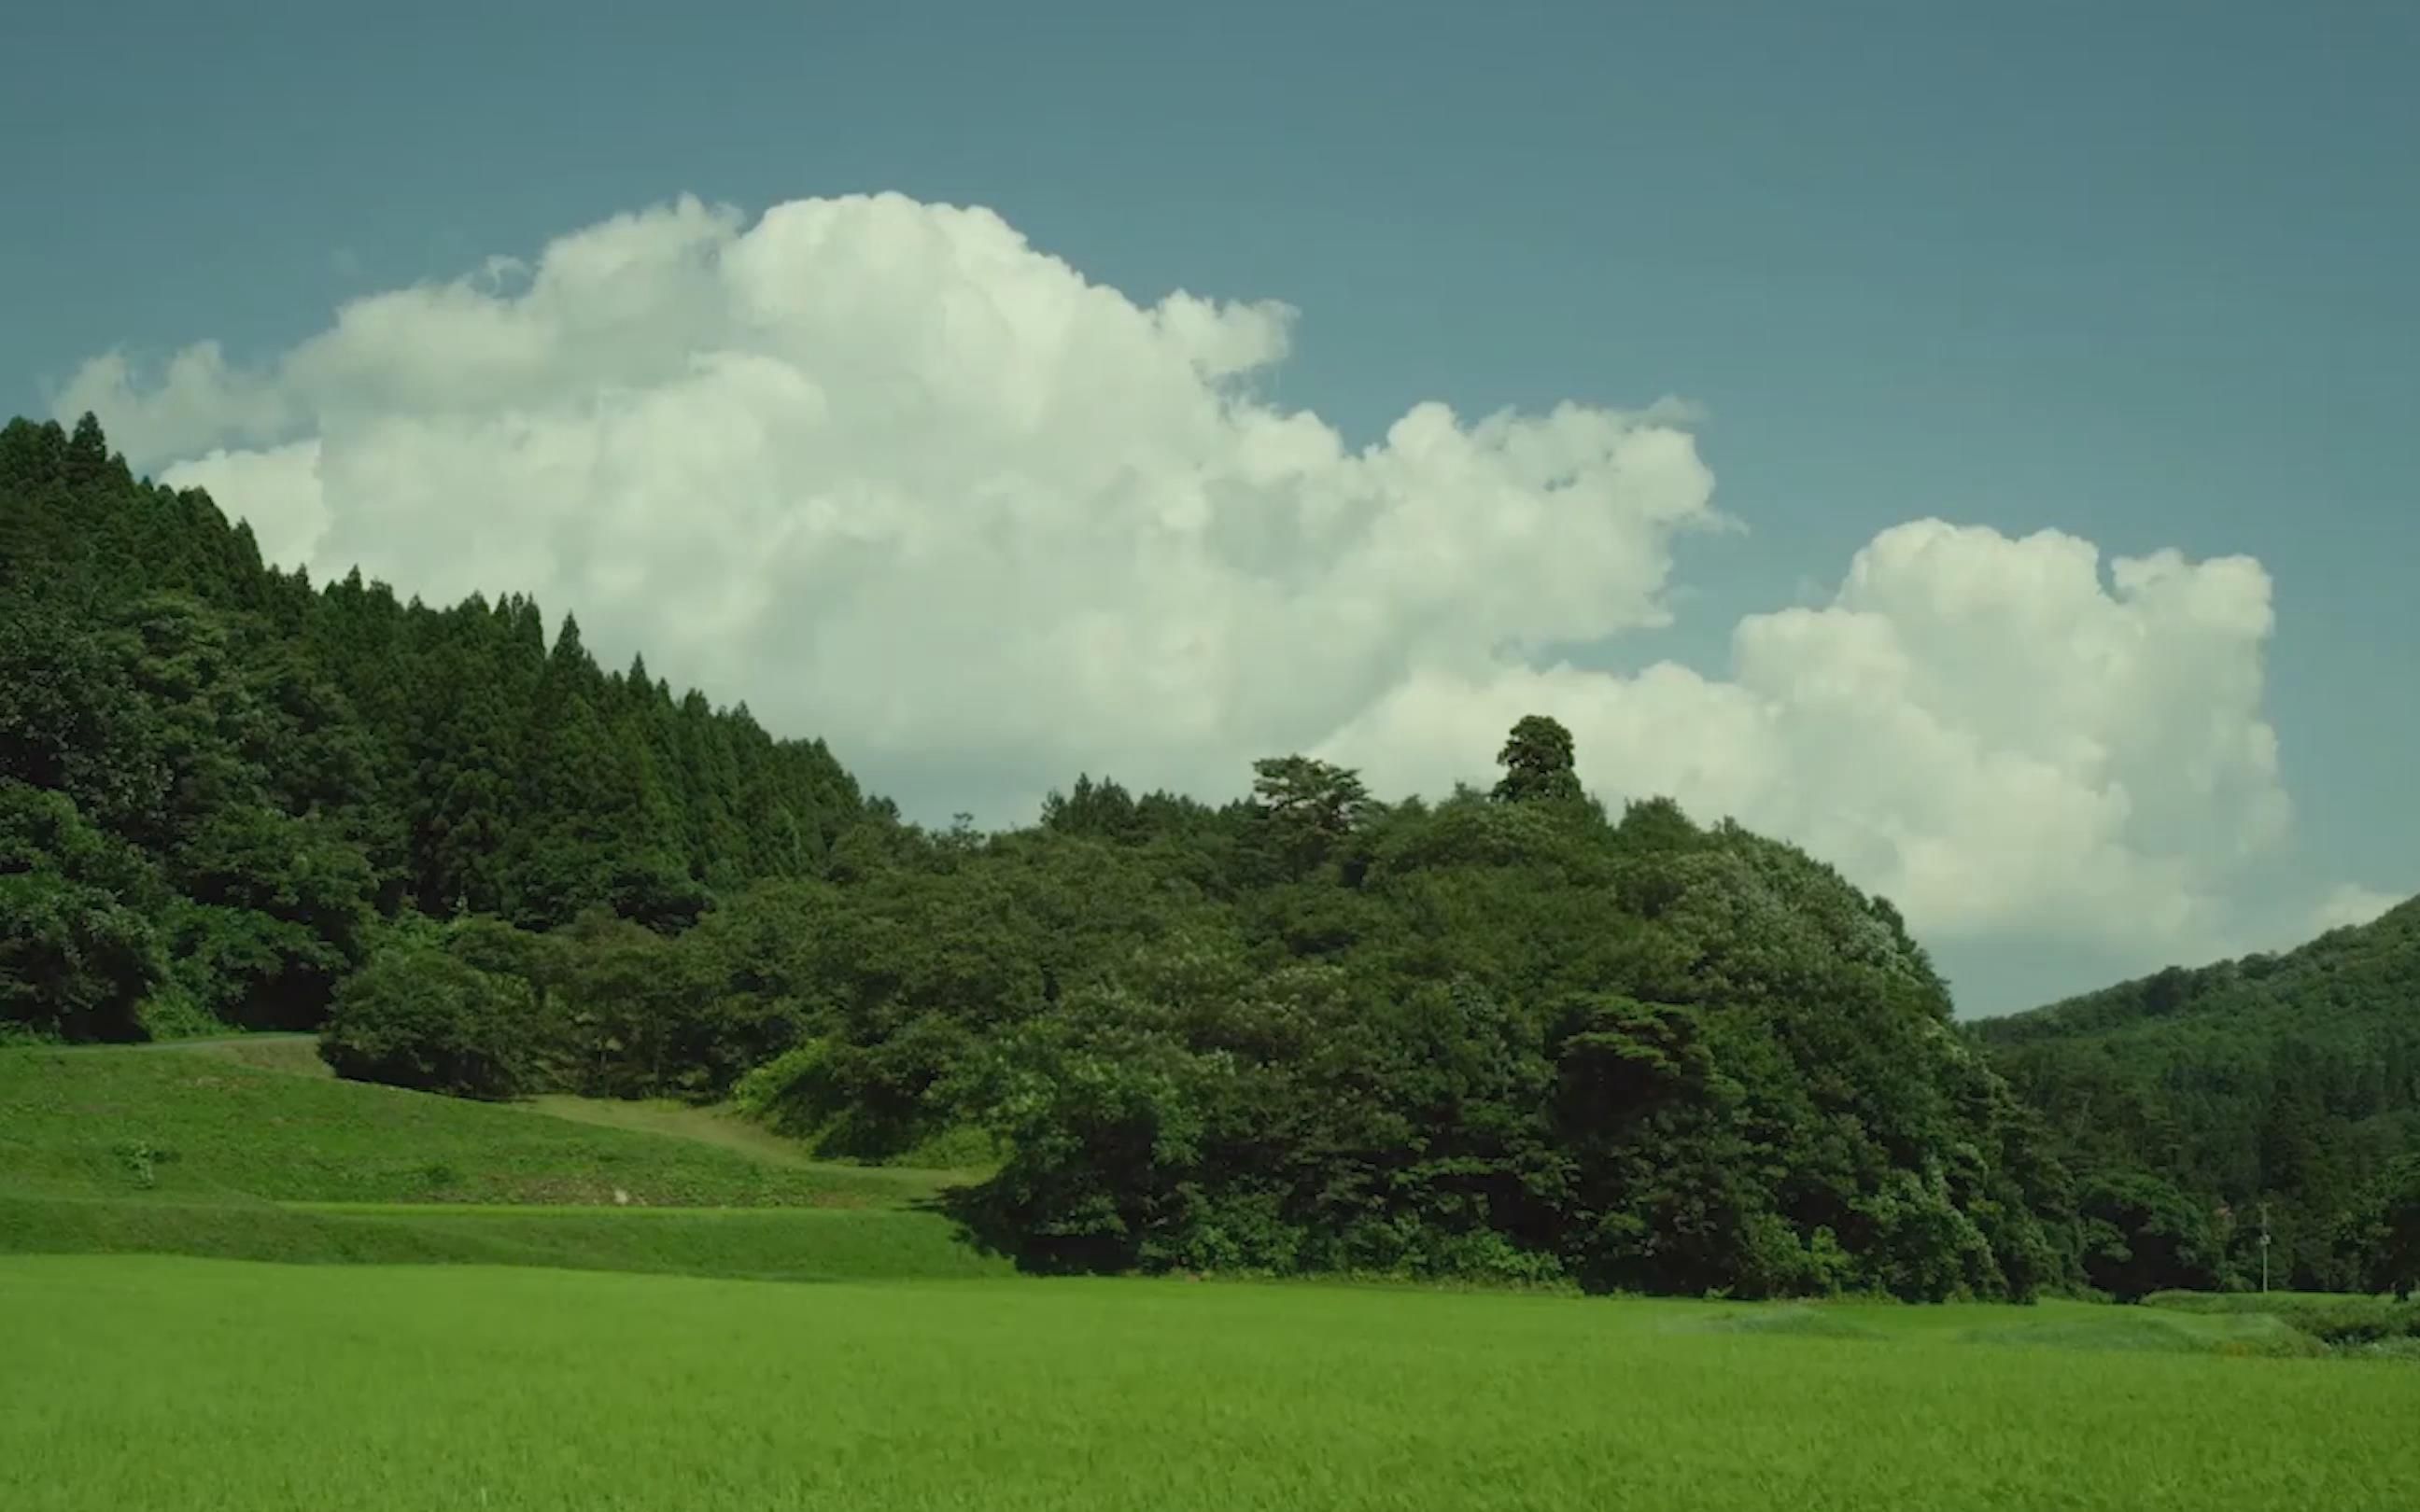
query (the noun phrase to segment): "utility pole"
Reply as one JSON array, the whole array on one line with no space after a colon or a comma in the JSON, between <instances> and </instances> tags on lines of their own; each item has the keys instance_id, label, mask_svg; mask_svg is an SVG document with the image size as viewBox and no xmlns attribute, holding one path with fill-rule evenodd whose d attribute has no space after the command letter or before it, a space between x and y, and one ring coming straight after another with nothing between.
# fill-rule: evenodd
<instances>
[{"instance_id":1,"label":"utility pole","mask_svg":"<svg viewBox=\"0 0 2420 1512\"><path fill-rule=\"evenodd\" d=\"M2265 1295L2269 1289L2269 1259L2271 1238L2269 1224L2269 1204L2264 1200L2259 1206L2261 1230L2258 1241L2261 1259L2261 1276L2260 1290Z\"/></svg>"}]
</instances>

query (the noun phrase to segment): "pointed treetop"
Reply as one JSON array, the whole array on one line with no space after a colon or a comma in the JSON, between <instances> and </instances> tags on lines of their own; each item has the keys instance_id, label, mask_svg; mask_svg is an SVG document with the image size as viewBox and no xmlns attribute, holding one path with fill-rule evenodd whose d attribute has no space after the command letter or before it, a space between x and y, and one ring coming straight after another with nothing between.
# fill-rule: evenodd
<instances>
[{"instance_id":1,"label":"pointed treetop","mask_svg":"<svg viewBox=\"0 0 2420 1512\"><path fill-rule=\"evenodd\" d=\"M1543 715L1528 715L1515 722L1497 760L1507 769L1493 794L1502 801L1573 800L1584 795L1575 769L1575 748L1571 732L1558 720Z\"/></svg>"},{"instance_id":2,"label":"pointed treetop","mask_svg":"<svg viewBox=\"0 0 2420 1512\"><path fill-rule=\"evenodd\" d=\"M560 671L570 671L593 666L582 642L576 616L566 611L561 628L550 654L550 664Z\"/></svg>"},{"instance_id":3,"label":"pointed treetop","mask_svg":"<svg viewBox=\"0 0 2420 1512\"><path fill-rule=\"evenodd\" d=\"M113 461L104 434L95 415L87 410L77 423L63 457L64 480L72 486L85 486L101 483L109 477L113 468ZM122 460L116 465L116 471L124 474ZM121 480L131 482L131 474Z\"/></svg>"},{"instance_id":4,"label":"pointed treetop","mask_svg":"<svg viewBox=\"0 0 2420 1512\"><path fill-rule=\"evenodd\" d=\"M97 416L87 409L74 425L70 443L70 455L98 462L105 461L109 454L105 436Z\"/></svg>"}]
</instances>

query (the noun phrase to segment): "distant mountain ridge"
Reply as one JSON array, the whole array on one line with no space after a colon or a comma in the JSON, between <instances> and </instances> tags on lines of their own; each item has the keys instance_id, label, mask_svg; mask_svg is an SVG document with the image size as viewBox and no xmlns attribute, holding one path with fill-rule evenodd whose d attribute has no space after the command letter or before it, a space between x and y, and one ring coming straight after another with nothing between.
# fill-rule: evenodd
<instances>
[{"instance_id":1,"label":"distant mountain ridge","mask_svg":"<svg viewBox=\"0 0 2420 1512\"><path fill-rule=\"evenodd\" d=\"M2357 1013L2368 1011L2368 999L2348 999L2350 979L2400 981L2420 1003L2420 896L2401 903L2366 925L2339 927L2285 953L2257 953L2195 968L2173 967L2023 1012L1973 1021L1972 1028L1984 1042L2004 1045L2036 1042L2044 1039L2120 1032L2148 1023L2184 1018L2204 1019L2259 1011L2261 1005L2314 994L2321 1003L2353 1005Z\"/></svg>"},{"instance_id":2,"label":"distant mountain ridge","mask_svg":"<svg viewBox=\"0 0 2420 1512\"><path fill-rule=\"evenodd\" d=\"M2420 1146L2420 899L2408 900L2369 924L2336 929L2291 951L2164 971L2023 1013L1964 1026L2015 1091L2049 1123L2069 1167L2078 1173L2129 1171L2153 1174L2214 1220L2212 1239L2239 1273L2257 1272L2260 1205L2268 1205L2272 1277L2307 1288L2350 1285L2349 1262L2338 1253L2334 1218L2391 1158Z\"/></svg>"}]
</instances>

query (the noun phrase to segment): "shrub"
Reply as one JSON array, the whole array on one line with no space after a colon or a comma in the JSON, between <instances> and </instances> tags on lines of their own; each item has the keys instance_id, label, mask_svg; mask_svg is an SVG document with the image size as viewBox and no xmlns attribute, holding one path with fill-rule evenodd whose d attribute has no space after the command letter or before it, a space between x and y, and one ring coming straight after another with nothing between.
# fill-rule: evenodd
<instances>
[{"instance_id":1,"label":"shrub","mask_svg":"<svg viewBox=\"0 0 2420 1512\"><path fill-rule=\"evenodd\" d=\"M539 1035L534 1033L535 1002L529 986L519 980L490 974L436 949L403 944L383 950L337 990L332 1019L321 1039L321 1056L339 1076L465 1097L504 1100L532 1089Z\"/></svg>"},{"instance_id":2,"label":"shrub","mask_svg":"<svg viewBox=\"0 0 2420 1512\"><path fill-rule=\"evenodd\" d=\"M777 1132L793 1137L813 1138L827 1116L822 1105L829 1101L828 1045L822 1041L810 1040L743 1073L732 1088L731 1101L736 1110Z\"/></svg>"}]
</instances>

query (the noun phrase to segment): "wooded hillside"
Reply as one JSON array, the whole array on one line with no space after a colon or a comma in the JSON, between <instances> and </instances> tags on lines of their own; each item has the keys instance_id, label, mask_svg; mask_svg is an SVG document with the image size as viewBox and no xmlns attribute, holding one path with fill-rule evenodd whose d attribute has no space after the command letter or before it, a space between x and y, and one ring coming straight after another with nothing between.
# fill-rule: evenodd
<instances>
[{"instance_id":1,"label":"wooded hillside","mask_svg":"<svg viewBox=\"0 0 2420 1512\"><path fill-rule=\"evenodd\" d=\"M2284 955L2257 955L2196 969L2172 968L2028 1013L1978 1022L1970 1032L2021 1095L2044 1113L2063 1162L2102 1188L2122 1187L2135 1212L2166 1211L2180 1268L2201 1275L2257 1275L2262 1210L2267 1209L2273 1285L2331 1290L2364 1284L2362 1246L2344 1243L2338 1223L2398 1156L2420 1149L2420 900L2410 901L2366 926L2337 930Z\"/></svg>"},{"instance_id":2,"label":"wooded hillside","mask_svg":"<svg viewBox=\"0 0 2420 1512\"><path fill-rule=\"evenodd\" d=\"M1533 717L1508 733L1492 787L1380 802L1351 770L1295 754L1256 763L1251 796L1220 806L1080 777L1027 828L927 832L867 798L820 742L773 739L740 708L595 666L568 618L550 641L537 606L517 596L432 609L354 576L324 587L271 567L206 496L135 481L88 418L74 430L17 421L0 437L0 1026L21 1037L124 1040L232 1026L323 1028L323 1055L342 1074L489 1099L543 1090L727 1099L837 1153L878 1159L984 1145L1001 1169L958 1205L970 1229L1039 1269L1366 1270L1747 1296L1866 1289L1927 1300L2227 1282L2241 1252L2204 1234L2202 1165L2170 1172L2155 1159L2173 1076L2145 1051L2045 1050L2132 1012L2073 1006L1968 1036L1954 1028L1947 990L1892 907L1792 846L1647 800L1614 815L1579 791L1569 732ZM2408 1037L2365 1083L2350 1041L2259 1052L2263 1074L2344 1125L2289 1118L2258 1151L2257 1181L2298 1180L2325 1278L2398 1280L2390 1149L2413 1102ZM2211 1141L2211 1180L2244 1179L2236 1146Z\"/></svg>"}]
</instances>

